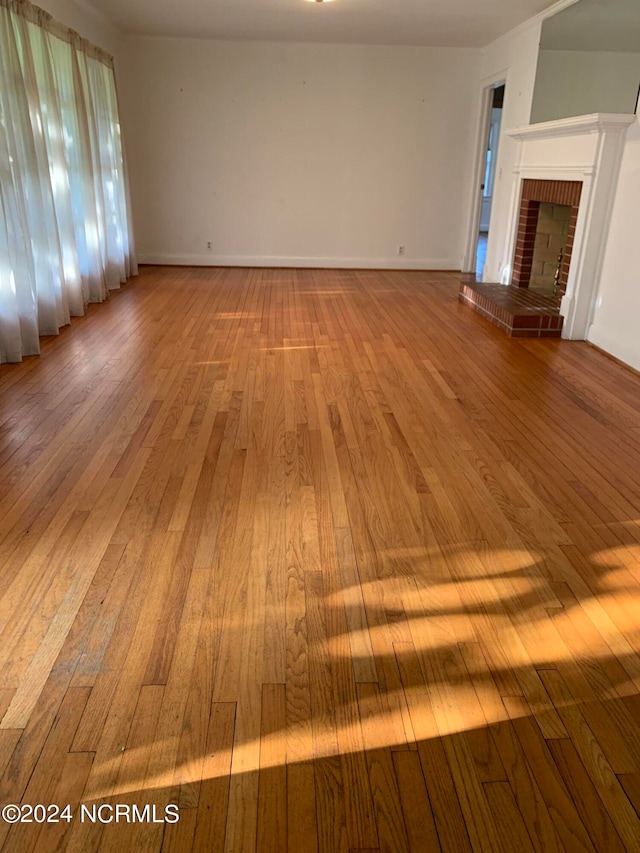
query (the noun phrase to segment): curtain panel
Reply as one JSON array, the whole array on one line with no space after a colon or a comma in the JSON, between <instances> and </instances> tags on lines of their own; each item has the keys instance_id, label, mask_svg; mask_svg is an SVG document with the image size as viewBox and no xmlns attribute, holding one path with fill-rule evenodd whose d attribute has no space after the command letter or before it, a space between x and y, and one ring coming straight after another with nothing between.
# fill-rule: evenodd
<instances>
[{"instance_id":1,"label":"curtain panel","mask_svg":"<svg viewBox=\"0 0 640 853\"><path fill-rule=\"evenodd\" d=\"M112 58L51 18L46 12L23 0L0 0L0 362L19 362L23 356L39 354L39 335L53 335L74 316L81 316L89 302L100 302L130 276L137 273Z\"/></svg>"}]
</instances>

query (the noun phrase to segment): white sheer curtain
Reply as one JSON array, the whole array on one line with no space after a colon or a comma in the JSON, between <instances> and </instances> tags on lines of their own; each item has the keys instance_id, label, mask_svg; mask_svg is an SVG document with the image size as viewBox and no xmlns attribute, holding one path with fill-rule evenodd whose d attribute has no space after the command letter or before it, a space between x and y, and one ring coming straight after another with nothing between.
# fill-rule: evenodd
<instances>
[{"instance_id":1,"label":"white sheer curtain","mask_svg":"<svg viewBox=\"0 0 640 853\"><path fill-rule=\"evenodd\" d=\"M22 0L0 0L0 363L39 353L39 336L54 334L74 316L83 315L87 302L99 302L137 270L134 252L112 59L54 21L45 12Z\"/></svg>"}]
</instances>

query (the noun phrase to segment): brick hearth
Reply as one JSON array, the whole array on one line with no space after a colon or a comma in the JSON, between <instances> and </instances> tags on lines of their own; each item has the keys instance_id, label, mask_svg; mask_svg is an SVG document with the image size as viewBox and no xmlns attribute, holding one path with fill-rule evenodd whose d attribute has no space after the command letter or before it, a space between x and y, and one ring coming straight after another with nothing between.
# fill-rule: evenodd
<instances>
[{"instance_id":1,"label":"brick hearth","mask_svg":"<svg viewBox=\"0 0 640 853\"><path fill-rule=\"evenodd\" d=\"M458 298L512 337L561 337L563 320L559 312L561 296L509 285L474 282L462 282Z\"/></svg>"}]
</instances>

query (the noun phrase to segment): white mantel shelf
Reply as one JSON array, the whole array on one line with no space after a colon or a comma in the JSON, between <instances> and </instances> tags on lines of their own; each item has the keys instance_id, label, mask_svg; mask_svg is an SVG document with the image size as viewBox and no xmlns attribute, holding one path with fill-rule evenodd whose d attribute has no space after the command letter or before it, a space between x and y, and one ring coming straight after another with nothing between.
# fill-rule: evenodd
<instances>
[{"instance_id":1,"label":"white mantel shelf","mask_svg":"<svg viewBox=\"0 0 640 853\"><path fill-rule=\"evenodd\" d=\"M583 185L567 287L560 309L564 318L563 337L575 340L586 340L589 328L593 320L613 202L618 180L627 128L638 119L635 115L596 113L588 115L514 128L504 132L519 142L520 151L515 166L509 230L510 238L508 257L513 260L520 207L521 180L526 179L581 181Z\"/></svg>"},{"instance_id":2,"label":"white mantel shelf","mask_svg":"<svg viewBox=\"0 0 640 853\"><path fill-rule=\"evenodd\" d=\"M532 139L545 139L586 134L601 133L610 131L617 132L623 131L636 121L636 115L595 113L587 115L517 127L506 131L507 135L519 140Z\"/></svg>"}]
</instances>

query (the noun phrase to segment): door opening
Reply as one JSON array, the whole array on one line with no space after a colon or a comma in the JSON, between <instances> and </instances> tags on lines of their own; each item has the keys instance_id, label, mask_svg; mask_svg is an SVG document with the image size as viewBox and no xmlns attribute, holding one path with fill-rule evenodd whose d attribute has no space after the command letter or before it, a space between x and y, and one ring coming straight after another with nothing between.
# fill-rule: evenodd
<instances>
[{"instance_id":1,"label":"door opening","mask_svg":"<svg viewBox=\"0 0 640 853\"><path fill-rule=\"evenodd\" d=\"M477 279L482 279L486 258L488 238L491 220L491 214L496 177L496 168L500 139L505 91L505 83L497 83L492 89L484 165L483 177L481 186L482 198L476 249L476 264L475 271Z\"/></svg>"}]
</instances>

